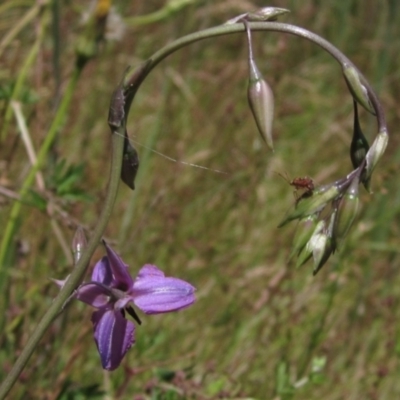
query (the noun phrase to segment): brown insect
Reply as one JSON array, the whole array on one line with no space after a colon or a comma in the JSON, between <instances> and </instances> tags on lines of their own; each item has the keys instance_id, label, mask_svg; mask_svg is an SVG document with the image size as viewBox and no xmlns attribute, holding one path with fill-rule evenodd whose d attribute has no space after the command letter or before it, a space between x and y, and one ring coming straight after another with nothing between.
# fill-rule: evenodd
<instances>
[{"instance_id":1,"label":"brown insect","mask_svg":"<svg viewBox=\"0 0 400 400\"><path fill-rule=\"evenodd\" d=\"M291 180L288 177L278 173L282 178L286 180L289 184L295 188L296 205L300 200L312 196L314 189L315 188L313 179L308 177L298 177Z\"/></svg>"}]
</instances>

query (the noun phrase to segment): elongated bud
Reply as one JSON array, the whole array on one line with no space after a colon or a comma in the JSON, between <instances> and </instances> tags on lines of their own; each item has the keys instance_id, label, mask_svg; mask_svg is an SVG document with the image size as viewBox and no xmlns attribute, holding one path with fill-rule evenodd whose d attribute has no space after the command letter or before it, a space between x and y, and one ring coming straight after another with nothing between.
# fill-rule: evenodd
<instances>
[{"instance_id":1,"label":"elongated bud","mask_svg":"<svg viewBox=\"0 0 400 400\"><path fill-rule=\"evenodd\" d=\"M257 125L260 135L267 144L273 150L272 128L274 108L274 97L271 89L265 80L257 78L259 71L253 60L250 63L250 75L248 87L248 97L249 105Z\"/></svg>"},{"instance_id":2,"label":"elongated bud","mask_svg":"<svg viewBox=\"0 0 400 400\"><path fill-rule=\"evenodd\" d=\"M354 108L354 116L353 135L351 144L350 149L350 155L351 159L354 169L358 168L364 160L367 153L369 149L369 145L361 129L359 121L358 114L357 102L353 100Z\"/></svg>"},{"instance_id":3,"label":"elongated bud","mask_svg":"<svg viewBox=\"0 0 400 400\"><path fill-rule=\"evenodd\" d=\"M317 236L322 232L325 227L326 223L323 219L316 224L315 228L312 233L312 234L306 244L300 251L296 260L296 268L298 268L306 263L313 255L314 242L315 242Z\"/></svg>"},{"instance_id":4,"label":"elongated bud","mask_svg":"<svg viewBox=\"0 0 400 400\"><path fill-rule=\"evenodd\" d=\"M327 203L331 201L339 195L340 191L337 185L333 185L329 186L325 186L322 188L316 188L310 197L305 198L298 202L296 208L286 216L282 222L277 227L281 227L285 225L289 222L295 219L303 218L308 216L319 212L325 207Z\"/></svg>"},{"instance_id":5,"label":"elongated bud","mask_svg":"<svg viewBox=\"0 0 400 400\"><path fill-rule=\"evenodd\" d=\"M343 72L346 82L351 93L354 99L360 103L365 109L374 115L376 114L374 109L371 104L368 94L367 90L361 82L359 74L357 70L352 66L344 63L343 68Z\"/></svg>"},{"instance_id":6,"label":"elongated bud","mask_svg":"<svg viewBox=\"0 0 400 400\"><path fill-rule=\"evenodd\" d=\"M74 264L77 264L80 259L82 255L82 254L87 246L87 242L83 228L79 225L72 240L72 249L74 261Z\"/></svg>"},{"instance_id":7,"label":"elongated bud","mask_svg":"<svg viewBox=\"0 0 400 400\"><path fill-rule=\"evenodd\" d=\"M318 234L320 235L315 241L313 251L314 264L313 275L315 276L336 249L336 242L333 236L333 232L334 226L336 219L336 210L330 216L329 226Z\"/></svg>"},{"instance_id":8,"label":"elongated bud","mask_svg":"<svg viewBox=\"0 0 400 400\"><path fill-rule=\"evenodd\" d=\"M343 196L340 200L338 200L337 212L333 228L333 236L336 242L340 242L347 234L354 221L354 220L357 215L359 207L359 199L358 192L359 182L359 178L360 177L356 176Z\"/></svg>"},{"instance_id":9,"label":"elongated bud","mask_svg":"<svg viewBox=\"0 0 400 400\"><path fill-rule=\"evenodd\" d=\"M237 23L246 20L251 22L264 21L275 21L282 15L290 12L289 10L281 8L273 7L264 7L254 12L250 12L242 14L231 19L226 22L225 25L229 25Z\"/></svg>"},{"instance_id":10,"label":"elongated bud","mask_svg":"<svg viewBox=\"0 0 400 400\"><path fill-rule=\"evenodd\" d=\"M363 181L368 181L371 177L372 173L378 162L382 156L387 146L388 140L388 134L386 130L382 130L375 139L372 145L368 151L366 155L366 162L365 175L362 176Z\"/></svg>"},{"instance_id":11,"label":"elongated bud","mask_svg":"<svg viewBox=\"0 0 400 400\"><path fill-rule=\"evenodd\" d=\"M334 250L332 238L328 234L323 232L323 233L318 234L314 241L313 254L314 264L313 275L315 276L318 272L323 266L329 258L333 251Z\"/></svg>"},{"instance_id":12,"label":"elongated bud","mask_svg":"<svg viewBox=\"0 0 400 400\"><path fill-rule=\"evenodd\" d=\"M247 16L248 21L275 21L281 16L290 12L290 10L282 8L272 7L264 7L254 12L248 13Z\"/></svg>"},{"instance_id":13,"label":"elongated bud","mask_svg":"<svg viewBox=\"0 0 400 400\"><path fill-rule=\"evenodd\" d=\"M272 90L263 78L258 68L255 63L252 50L251 33L247 22L243 22L247 30L249 53L249 71L248 94L248 101L260 134L262 138L273 151L272 127L274 108L274 98Z\"/></svg>"},{"instance_id":14,"label":"elongated bud","mask_svg":"<svg viewBox=\"0 0 400 400\"><path fill-rule=\"evenodd\" d=\"M122 164L121 175L122 180L130 189L134 190L135 186L134 184L136 176L139 166L139 160L137 152L130 142L127 136L125 135L124 147Z\"/></svg>"},{"instance_id":15,"label":"elongated bud","mask_svg":"<svg viewBox=\"0 0 400 400\"><path fill-rule=\"evenodd\" d=\"M300 253L309 240L315 229L318 223L317 218L318 218L317 214L314 214L302 219L298 222L293 240L292 250L290 255L289 260Z\"/></svg>"}]
</instances>

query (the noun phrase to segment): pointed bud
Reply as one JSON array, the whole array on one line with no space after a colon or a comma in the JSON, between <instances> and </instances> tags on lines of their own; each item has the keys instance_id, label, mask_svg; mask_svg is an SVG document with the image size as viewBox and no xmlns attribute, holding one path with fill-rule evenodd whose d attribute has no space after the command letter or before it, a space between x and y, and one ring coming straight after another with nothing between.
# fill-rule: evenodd
<instances>
[{"instance_id":1,"label":"pointed bud","mask_svg":"<svg viewBox=\"0 0 400 400\"><path fill-rule=\"evenodd\" d=\"M360 103L365 109L374 115L376 114L374 109L371 104L367 90L361 82L359 74L355 67L344 63L343 68L343 72L346 82L351 93L354 99Z\"/></svg>"},{"instance_id":2,"label":"pointed bud","mask_svg":"<svg viewBox=\"0 0 400 400\"><path fill-rule=\"evenodd\" d=\"M327 233L323 232L323 233L318 234L314 241L313 253L314 263L313 275L314 277L327 261L334 250L333 242L331 237L329 237Z\"/></svg>"},{"instance_id":3,"label":"pointed bud","mask_svg":"<svg viewBox=\"0 0 400 400\"><path fill-rule=\"evenodd\" d=\"M74 261L74 264L77 264L80 259L82 255L82 254L87 246L87 242L83 228L79 225L72 240L72 249Z\"/></svg>"},{"instance_id":4,"label":"pointed bud","mask_svg":"<svg viewBox=\"0 0 400 400\"><path fill-rule=\"evenodd\" d=\"M280 16L290 12L289 10L281 8L273 7L265 7L253 12L245 13L231 19L226 22L225 25L229 25L237 23L246 20L251 22L264 21L276 21Z\"/></svg>"},{"instance_id":5,"label":"pointed bud","mask_svg":"<svg viewBox=\"0 0 400 400\"><path fill-rule=\"evenodd\" d=\"M302 219L298 222L293 240L292 250L290 255L289 260L300 253L311 237L318 223L317 218L319 217L315 214L311 215L306 217L307 218Z\"/></svg>"},{"instance_id":6,"label":"pointed bud","mask_svg":"<svg viewBox=\"0 0 400 400\"><path fill-rule=\"evenodd\" d=\"M336 218L333 227L333 236L336 242L340 242L347 234L354 221L359 209L359 199L358 192L359 182L359 178L360 177L356 176L351 183L348 189L341 199L338 201Z\"/></svg>"},{"instance_id":7,"label":"pointed bud","mask_svg":"<svg viewBox=\"0 0 400 400\"><path fill-rule=\"evenodd\" d=\"M316 245L313 249L314 264L313 275L315 276L336 249L336 242L333 236L333 230L336 219L336 210L331 215L329 225L327 228L320 232L321 237L317 238Z\"/></svg>"},{"instance_id":8,"label":"pointed bud","mask_svg":"<svg viewBox=\"0 0 400 400\"><path fill-rule=\"evenodd\" d=\"M358 116L358 110L356 101L354 101L354 116L353 135L351 144L350 149L350 155L351 159L354 169L358 168L364 160L367 153L369 149L369 145L361 129Z\"/></svg>"},{"instance_id":9,"label":"pointed bud","mask_svg":"<svg viewBox=\"0 0 400 400\"><path fill-rule=\"evenodd\" d=\"M273 93L266 81L262 79L260 72L255 64L254 60L249 60L250 73L248 87L248 101L260 134L263 139L273 151L272 127L274 108L274 98Z\"/></svg>"},{"instance_id":10,"label":"pointed bud","mask_svg":"<svg viewBox=\"0 0 400 400\"><path fill-rule=\"evenodd\" d=\"M121 179L130 189L134 190L135 186L134 184L136 176L139 166L139 160L138 155L135 149L131 144L127 136L125 136L123 156L122 166L121 173Z\"/></svg>"},{"instance_id":11,"label":"pointed bud","mask_svg":"<svg viewBox=\"0 0 400 400\"><path fill-rule=\"evenodd\" d=\"M282 8L272 7L264 7L254 12L248 13L247 16L247 20L252 22L261 21L275 21L281 16L290 12L290 10Z\"/></svg>"},{"instance_id":12,"label":"pointed bud","mask_svg":"<svg viewBox=\"0 0 400 400\"><path fill-rule=\"evenodd\" d=\"M319 212L325 207L327 203L331 201L339 195L340 193L339 187L336 185L329 185L331 186L326 186L315 189L311 196L300 200L297 204L295 209L287 215L284 219L277 227L281 227L285 225L289 222L295 219L303 218L308 216Z\"/></svg>"},{"instance_id":13,"label":"pointed bud","mask_svg":"<svg viewBox=\"0 0 400 400\"><path fill-rule=\"evenodd\" d=\"M366 163L365 172L362 177L363 182L368 182L376 165L382 156L387 146L388 140L388 134L386 130L382 130L375 139L372 145L366 155ZM368 185L367 189L370 191Z\"/></svg>"},{"instance_id":14,"label":"pointed bud","mask_svg":"<svg viewBox=\"0 0 400 400\"><path fill-rule=\"evenodd\" d=\"M306 244L301 250L298 255L296 262L296 268L298 268L306 263L313 255L313 249L315 238L318 235L322 232L326 224L324 220L320 220L316 225L311 236Z\"/></svg>"}]
</instances>

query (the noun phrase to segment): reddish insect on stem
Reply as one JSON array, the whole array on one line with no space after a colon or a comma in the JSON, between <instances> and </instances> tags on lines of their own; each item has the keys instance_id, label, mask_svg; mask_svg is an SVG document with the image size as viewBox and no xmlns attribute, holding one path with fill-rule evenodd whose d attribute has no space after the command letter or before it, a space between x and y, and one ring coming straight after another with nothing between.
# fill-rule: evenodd
<instances>
[{"instance_id":1,"label":"reddish insect on stem","mask_svg":"<svg viewBox=\"0 0 400 400\"><path fill-rule=\"evenodd\" d=\"M286 177L279 173L278 173L282 178L286 180L289 184L295 188L296 204L302 199L312 196L315 187L314 184L313 179L306 177L302 178L302 177L295 178L291 181ZM302 194L298 193L298 191L302 191Z\"/></svg>"}]
</instances>

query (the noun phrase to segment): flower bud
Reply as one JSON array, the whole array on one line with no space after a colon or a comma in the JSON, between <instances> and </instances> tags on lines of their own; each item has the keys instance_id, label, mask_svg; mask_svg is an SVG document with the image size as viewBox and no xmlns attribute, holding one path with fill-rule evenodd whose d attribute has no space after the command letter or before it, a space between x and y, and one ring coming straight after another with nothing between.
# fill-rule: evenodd
<instances>
[{"instance_id":1,"label":"flower bud","mask_svg":"<svg viewBox=\"0 0 400 400\"><path fill-rule=\"evenodd\" d=\"M359 198L358 194L359 178L360 177L356 176L351 183L348 189L341 199L338 201L338 205L336 209L336 216L333 227L333 238L335 238L335 241L339 241L345 237L353 223L356 216L358 212L359 206Z\"/></svg>"},{"instance_id":2,"label":"flower bud","mask_svg":"<svg viewBox=\"0 0 400 400\"><path fill-rule=\"evenodd\" d=\"M359 121L358 114L357 102L353 100L354 108L354 116L353 135L351 144L350 149L350 155L353 166L356 170L364 160L367 153L369 149L369 145L361 129Z\"/></svg>"},{"instance_id":3,"label":"flower bud","mask_svg":"<svg viewBox=\"0 0 400 400\"><path fill-rule=\"evenodd\" d=\"M260 135L267 144L273 150L272 128L274 108L274 97L271 89L264 79L263 81L261 74L256 65L253 59L249 59L249 68L248 99L249 105L257 125Z\"/></svg>"},{"instance_id":4,"label":"flower bud","mask_svg":"<svg viewBox=\"0 0 400 400\"><path fill-rule=\"evenodd\" d=\"M355 67L344 63L343 68L343 72L346 82L351 93L354 99L360 103L365 109L374 115L376 114L374 109L371 104L368 94L367 90L361 82L359 74Z\"/></svg>"},{"instance_id":5,"label":"flower bud","mask_svg":"<svg viewBox=\"0 0 400 400\"><path fill-rule=\"evenodd\" d=\"M282 15L290 12L289 10L281 8L273 7L264 7L254 12L250 12L242 14L231 19L226 22L225 25L229 25L241 22L241 21L246 20L251 22L264 21L277 21L278 17Z\"/></svg>"},{"instance_id":6,"label":"flower bud","mask_svg":"<svg viewBox=\"0 0 400 400\"><path fill-rule=\"evenodd\" d=\"M296 262L296 268L298 268L306 263L313 255L313 250L315 239L315 237L321 233L324 228L326 224L324 220L320 220L316 225L311 236L304 247L301 249L298 255Z\"/></svg>"},{"instance_id":7,"label":"flower bud","mask_svg":"<svg viewBox=\"0 0 400 400\"><path fill-rule=\"evenodd\" d=\"M315 230L318 222L317 219L318 217L316 213L312 215L305 217L307 218L302 219L298 222L293 240L292 250L290 255L289 260L293 258L296 255L298 255L307 243Z\"/></svg>"},{"instance_id":8,"label":"flower bud","mask_svg":"<svg viewBox=\"0 0 400 400\"><path fill-rule=\"evenodd\" d=\"M313 275L315 276L322 267L326 262L334 251L334 247L332 239L326 232L322 232L315 236L313 243L313 254L314 264Z\"/></svg>"},{"instance_id":9,"label":"flower bud","mask_svg":"<svg viewBox=\"0 0 400 400\"><path fill-rule=\"evenodd\" d=\"M290 10L281 8L273 7L266 7L259 9L255 12L247 13L247 20L252 22L261 21L275 21L279 18L278 17L282 15L290 12Z\"/></svg>"},{"instance_id":10,"label":"flower bud","mask_svg":"<svg viewBox=\"0 0 400 400\"><path fill-rule=\"evenodd\" d=\"M319 212L325 207L327 203L331 201L339 195L340 191L337 185L329 185L331 186L326 186L315 189L311 196L301 199L297 204L295 209L287 215L283 221L277 227L281 227L285 225L289 222L295 219L307 217L308 216Z\"/></svg>"},{"instance_id":11,"label":"flower bud","mask_svg":"<svg viewBox=\"0 0 400 400\"><path fill-rule=\"evenodd\" d=\"M365 175L362 176L363 182L369 180L376 165L382 156L387 146L388 140L388 134L386 130L382 130L375 139L372 145L368 151L366 155L366 162Z\"/></svg>"},{"instance_id":12,"label":"flower bud","mask_svg":"<svg viewBox=\"0 0 400 400\"><path fill-rule=\"evenodd\" d=\"M83 228L79 225L72 240L72 253L73 251L74 264L77 264L82 255L82 254L87 246L87 242Z\"/></svg>"}]
</instances>

